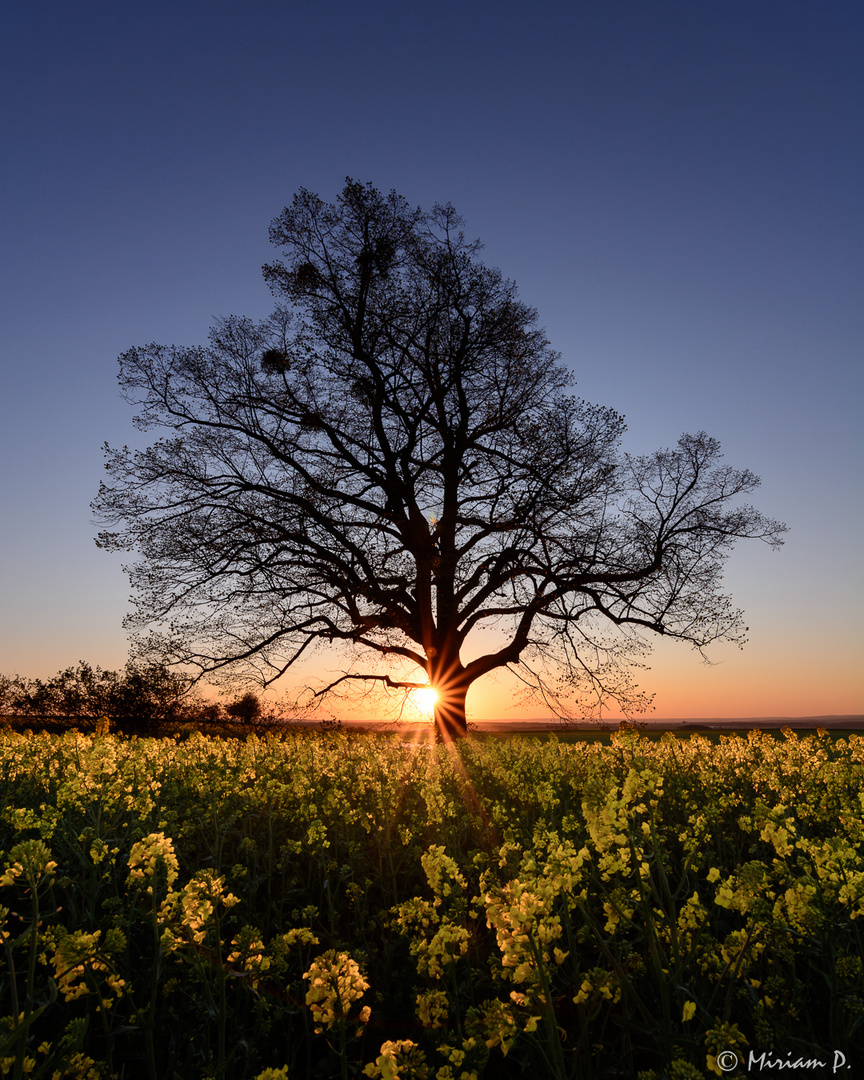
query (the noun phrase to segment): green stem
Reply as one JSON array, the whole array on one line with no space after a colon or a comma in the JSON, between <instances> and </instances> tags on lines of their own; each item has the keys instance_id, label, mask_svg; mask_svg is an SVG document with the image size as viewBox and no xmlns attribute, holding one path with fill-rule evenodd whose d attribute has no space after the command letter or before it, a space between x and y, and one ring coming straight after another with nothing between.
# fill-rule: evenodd
<instances>
[{"instance_id":1,"label":"green stem","mask_svg":"<svg viewBox=\"0 0 864 1080\"><path fill-rule=\"evenodd\" d=\"M26 1033L33 1019L33 1007L35 984L35 971L38 952L38 934L39 916L38 883L34 875L30 874L28 880L32 895L32 914L29 935L29 951L25 995L24 1012L16 1052L13 1076L13 1080L22 1080L27 1044ZM17 1028L19 1022L19 1014L16 1009L14 1023Z\"/></svg>"},{"instance_id":2,"label":"green stem","mask_svg":"<svg viewBox=\"0 0 864 1080\"><path fill-rule=\"evenodd\" d=\"M339 1025L340 1059L342 1080L348 1080L348 1070L347 1061L346 1040L345 1023L344 1019L341 1019Z\"/></svg>"},{"instance_id":3,"label":"green stem","mask_svg":"<svg viewBox=\"0 0 864 1080\"><path fill-rule=\"evenodd\" d=\"M628 973L621 965L615 956L587 908L583 908L586 924L592 933L601 952L610 964L622 990L633 1003L638 1012L649 1027L657 1026L657 1020L641 999L640 995L635 991ZM623 914L614 902L610 900L614 909L624 922Z\"/></svg>"},{"instance_id":4,"label":"green stem","mask_svg":"<svg viewBox=\"0 0 864 1080\"><path fill-rule=\"evenodd\" d=\"M554 1073L558 1080L566 1080L566 1070L558 1027L551 996L551 988L542 955L542 951L538 948L533 935L529 929L527 936L539 978L543 997L543 1016L547 1034L547 1040L554 1060L550 1063L554 1068Z\"/></svg>"},{"instance_id":5,"label":"green stem","mask_svg":"<svg viewBox=\"0 0 864 1080\"><path fill-rule=\"evenodd\" d=\"M669 995L668 978L664 975L661 948L654 920L654 913L651 907L650 898L646 893L645 882L641 873L641 861L638 857L633 838L628 836L635 874L637 878L640 901L654 974L660 999L662 1015L662 1029L666 1038L671 1037L671 1009ZM666 920L671 921L669 916Z\"/></svg>"},{"instance_id":6,"label":"green stem","mask_svg":"<svg viewBox=\"0 0 864 1080\"><path fill-rule=\"evenodd\" d=\"M17 987L16 975L13 956L10 942L8 937L4 937L3 943L9 972L13 1011L13 1024L17 1026L20 1011Z\"/></svg>"},{"instance_id":7,"label":"green stem","mask_svg":"<svg viewBox=\"0 0 864 1080\"><path fill-rule=\"evenodd\" d=\"M156 1003L159 979L161 974L161 936L159 932L157 913L155 907L156 900L154 888L153 901L153 909L151 913L151 919L154 935L156 952L150 994L150 1001L146 1013L146 1019L144 1024L145 1046L150 1080L157 1080L155 1050L153 1038L155 1023Z\"/></svg>"},{"instance_id":8,"label":"green stem","mask_svg":"<svg viewBox=\"0 0 864 1080\"><path fill-rule=\"evenodd\" d=\"M224 1075L226 1063L226 1027L227 1013L226 980L222 957L221 924L217 910L215 916L217 949L218 947L218 960L217 977L219 981L218 1033L217 1040L217 1065L218 1075Z\"/></svg>"},{"instance_id":9,"label":"green stem","mask_svg":"<svg viewBox=\"0 0 864 1080\"><path fill-rule=\"evenodd\" d=\"M107 1010L105 1009L97 980L93 977L92 972L87 972L87 981L91 992L96 995L98 1010L106 1043L106 1059L109 1075L114 1075L113 1060L113 1034L110 1027Z\"/></svg>"}]
</instances>

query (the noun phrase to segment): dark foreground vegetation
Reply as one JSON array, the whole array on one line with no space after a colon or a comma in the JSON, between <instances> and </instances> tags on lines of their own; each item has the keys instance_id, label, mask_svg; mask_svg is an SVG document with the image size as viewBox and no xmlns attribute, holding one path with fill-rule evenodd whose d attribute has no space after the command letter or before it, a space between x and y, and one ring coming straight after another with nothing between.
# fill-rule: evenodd
<instances>
[{"instance_id":1,"label":"dark foreground vegetation","mask_svg":"<svg viewBox=\"0 0 864 1080\"><path fill-rule=\"evenodd\" d=\"M532 1077L660 1080L755 1075L771 1061L809 1062L807 1076L863 1074L864 964L860 918L864 913L864 738L793 735L649 740L630 730L604 745L526 738L467 740L456 749L334 730L223 740L192 734L182 741L85 734L25 734L0 733L0 1075L13 1077L274 1080L359 1076L465 1080Z\"/></svg>"}]
</instances>

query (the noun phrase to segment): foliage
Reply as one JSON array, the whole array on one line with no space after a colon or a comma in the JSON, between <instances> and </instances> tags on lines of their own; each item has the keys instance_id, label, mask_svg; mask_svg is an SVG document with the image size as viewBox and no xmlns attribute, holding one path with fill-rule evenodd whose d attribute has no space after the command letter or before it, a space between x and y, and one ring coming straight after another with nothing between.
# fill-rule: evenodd
<instances>
[{"instance_id":1,"label":"foliage","mask_svg":"<svg viewBox=\"0 0 864 1080\"><path fill-rule=\"evenodd\" d=\"M131 733L152 734L165 724L189 717L194 705L199 704L192 692L192 679L159 664L141 664L130 661L122 672L104 670L81 661L76 668L70 667L47 680L16 677L6 681L5 710L10 714L33 718L57 718L93 730L106 718L116 729Z\"/></svg>"},{"instance_id":2,"label":"foliage","mask_svg":"<svg viewBox=\"0 0 864 1080\"><path fill-rule=\"evenodd\" d=\"M69 667L48 680L0 676L0 716L26 721L30 727L51 729L54 724L62 730L73 727L86 731L114 731L129 735L153 735L196 727L218 733L241 733L248 726L268 727L282 722L291 706L263 704L257 695L247 692L226 705L201 697L192 678L172 670L163 664L143 664L130 661L123 672L104 670L81 661L76 668Z\"/></svg>"},{"instance_id":3,"label":"foliage","mask_svg":"<svg viewBox=\"0 0 864 1080\"><path fill-rule=\"evenodd\" d=\"M120 740L110 736L0 733L0 1076L229 1078L358 1076L450 1080L520 1077L675 1080L723 1074L730 1053L776 1061L843 1056L853 1075L864 1067L864 958L860 929L864 900L864 739L810 736L650 739L631 729L604 745L516 737L504 743L469 738L457 750L342 732L228 740Z\"/></svg>"},{"instance_id":4,"label":"foliage","mask_svg":"<svg viewBox=\"0 0 864 1080\"><path fill-rule=\"evenodd\" d=\"M228 705L225 710L228 715L245 723L252 723L261 718L263 712L261 702L258 696L251 692L247 692Z\"/></svg>"},{"instance_id":5,"label":"foliage","mask_svg":"<svg viewBox=\"0 0 864 1080\"><path fill-rule=\"evenodd\" d=\"M238 672L272 683L317 645L341 646L351 665L317 695L359 683L408 690L430 683L437 690L436 723L444 738L466 733L466 691L480 677L505 665L517 672L527 692L565 715L595 713L611 700L639 712L648 702L628 674L646 648L638 634L672 636L699 648L717 640L744 641L743 618L721 591L722 566L738 539L759 538L777 547L785 528L745 503L760 481L752 472L723 465L718 442L704 433L682 436L676 447L638 458L619 454L624 419L610 408L588 404L569 393L573 381L513 283L479 261L479 243L467 241L452 205L414 210L404 199L349 180L334 205L303 189L273 223L270 236L284 257L263 270L281 305L262 323L232 316L216 324L205 347L145 346L121 355L119 381L140 429L165 435L144 451L106 448L108 478L93 505L103 524L98 545L140 555L130 572L137 609L129 620L143 654L225 677ZM490 649L487 629L500 635Z\"/></svg>"}]
</instances>

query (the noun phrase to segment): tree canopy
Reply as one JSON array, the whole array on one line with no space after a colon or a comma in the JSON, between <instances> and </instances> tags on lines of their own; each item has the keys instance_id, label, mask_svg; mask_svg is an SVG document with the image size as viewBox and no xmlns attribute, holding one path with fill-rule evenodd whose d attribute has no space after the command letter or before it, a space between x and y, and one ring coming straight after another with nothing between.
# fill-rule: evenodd
<instances>
[{"instance_id":1,"label":"tree canopy","mask_svg":"<svg viewBox=\"0 0 864 1080\"><path fill-rule=\"evenodd\" d=\"M718 442L702 433L682 436L676 447L636 458L620 452L624 419L610 408L589 404L570 394L573 379L513 283L479 260L480 243L467 241L454 208L414 209L400 196L349 180L334 205L303 189L270 227L282 258L263 268L279 306L262 322L233 316L218 321L204 347L144 346L121 355L119 382L141 428L165 433L146 450L106 449L108 478L93 506L105 526L98 545L139 554L129 571L137 604L129 623L146 652L210 675L253 674L265 685L281 677L316 645L345 648L345 671L318 694L359 681L405 690L429 684L439 692L434 715L442 738L464 734L466 692L476 680L499 667L515 670L528 692L562 715L592 715L611 700L634 712L648 705L629 675L651 633L675 637L700 649L716 640L743 642L746 627L721 588L722 567L736 540L757 537L777 547L784 528L742 501L760 482L751 472L722 465Z\"/></svg>"}]
</instances>

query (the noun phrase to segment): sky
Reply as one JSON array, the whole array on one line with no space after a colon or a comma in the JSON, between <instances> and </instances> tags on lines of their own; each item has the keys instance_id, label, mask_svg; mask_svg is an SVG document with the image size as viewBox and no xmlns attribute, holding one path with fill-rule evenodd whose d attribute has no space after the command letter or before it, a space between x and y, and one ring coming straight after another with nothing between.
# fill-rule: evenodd
<instances>
[{"instance_id":1,"label":"sky","mask_svg":"<svg viewBox=\"0 0 864 1080\"><path fill-rule=\"evenodd\" d=\"M415 205L451 202L485 245L483 259L514 280L577 379L576 394L627 415L624 449L638 454L674 444L682 432L706 431L721 440L728 464L751 469L763 478L754 504L791 530L779 554L754 541L735 550L725 582L751 629L746 649L717 645L708 665L681 643L662 643L639 682L655 695L655 717L789 716L864 713L862 334L864 130L864 8L855 0L532 0L441 0L435 3L184 0L32 0L5 5L0 22L0 245L0 366L0 673L44 678L82 659L110 670L124 666L129 587L119 558L96 549L90 506L103 473L102 445L140 445L116 383L117 355L136 344L202 344L214 319L229 314L263 317L274 303L259 270L272 256L268 225L302 186L332 202L348 176L399 192ZM512 682L491 676L468 694L469 719L515 717Z\"/></svg>"}]
</instances>

